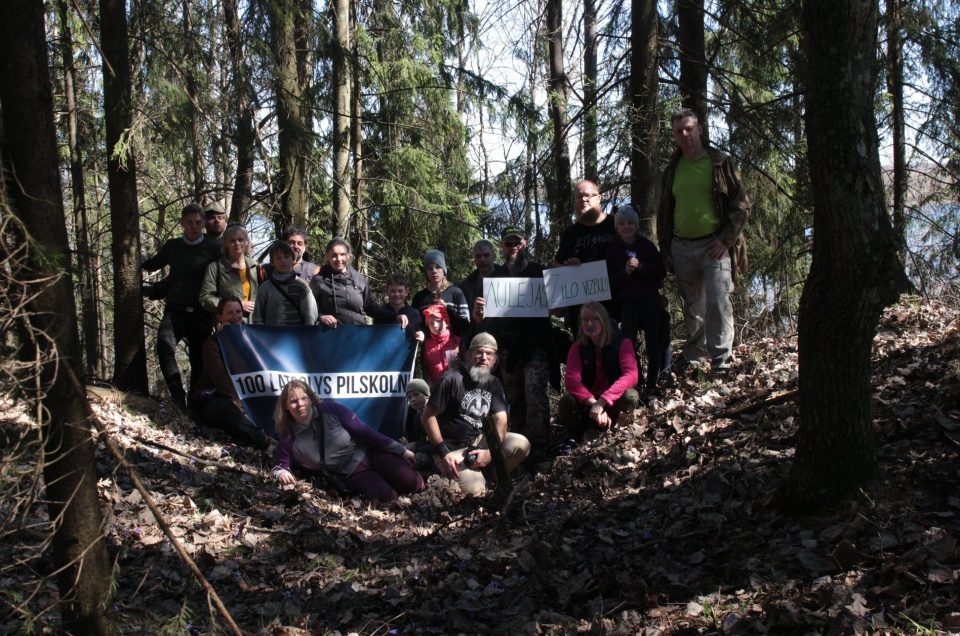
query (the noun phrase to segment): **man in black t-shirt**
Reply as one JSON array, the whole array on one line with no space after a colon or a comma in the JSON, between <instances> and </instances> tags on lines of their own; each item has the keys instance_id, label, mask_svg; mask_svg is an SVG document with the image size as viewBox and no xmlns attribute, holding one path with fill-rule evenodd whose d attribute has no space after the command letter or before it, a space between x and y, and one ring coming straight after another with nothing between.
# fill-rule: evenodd
<instances>
[{"instance_id":1,"label":"man in black t-shirt","mask_svg":"<svg viewBox=\"0 0 960 636\"><path fill-rule=\"evenodd\" d=\"M490 464L492 459L483 435L483 418L490 418L499 435L508 470L512 470L530 454L530 442L522 435L507 432L508 422L503 387L492 371L497 359L497 342L491 335L484 332L474 336L462 367L448 370L434 385L422 419L427 438L432 448L434 463L441 474L451 479L457 479L464 494L481 495L486 487L485 477L480 470Z\"/></svg>"},{"instance_id":2,"label":"man in black t-shirt","mask_svg":"<svg viewBox=\"0 0 960 636\"><path fill-rule=\"evenodd\" d=\"M598 185L591 180L584 180L577 184L574 195L574 209L577 217L576 222L561 233L560 243L553 265L577 265L606 259L607 246L612 242L615 236L615 226L613 217L603 212ZM580 306L566 307L566 325L571 328L573 337L577 336Z\"/></svg>"}]
</instances>

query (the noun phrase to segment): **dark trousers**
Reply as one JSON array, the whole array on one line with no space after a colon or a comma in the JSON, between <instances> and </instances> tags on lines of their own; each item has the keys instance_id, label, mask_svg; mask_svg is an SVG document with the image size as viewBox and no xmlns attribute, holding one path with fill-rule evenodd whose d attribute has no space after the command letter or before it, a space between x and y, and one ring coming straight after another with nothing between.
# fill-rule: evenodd
<instances>
[{"instance_id":1,"label":"dark trousers","mask_svg":"<svg viewBox=\"0 0 960 636\"><path fill-rule=\"evenodd\" d=\"M266 448L269 441L266 434L254 424L245 411L239 409L232 400L224 396L215 394L199 400L195 407L198 418L204 425L226 431L230 435L250 444L257 448Z\"/></svg>"},{"instance_id":2,"label":"dark trousers","mask_svg":"<svg viewBox=\"0 0 960 636\"><path fill-rule=\"evenodd\" d=\"M157 333L156 352L162 375L175 402L182 406L185 404L185 390L176 357L178 343L182 340L186 340L191 369L190 373L191 383L198 378L202 370L202 350L205 340L212 332L212 317L200 308L168 304L165 308Z\"/></svg>"},{"instance_id":3,"label":"dark trousers","mask_svg":"<svg viewBox=\"0 0 960 636\"><path fill-rule=\"evenodd\" d=\"M347 481L353 490L365 497L383 502L393 501L401 494L410 494L424 489L423 477L402 457L378 449L369 449L365 457L357 466Z\"/></svg>"},{"instance_id":4,"label":"dark trousers","mask_svg":"<svg viewBox=\"0 0 960 636\"><path fill-rule=\"evenodd\" d=\"M630 338L636 348L640 330L644 335L647 361L646 380L646 388L656 388L659 373L663 370L668 355L667 350L670 344L669 333L669 319L662 307L659 294L653 294L640 300L624 302L621 311L621 330L624 336ZM663 326L666 318L666 330Z\"/></svg>"}]
</instances>

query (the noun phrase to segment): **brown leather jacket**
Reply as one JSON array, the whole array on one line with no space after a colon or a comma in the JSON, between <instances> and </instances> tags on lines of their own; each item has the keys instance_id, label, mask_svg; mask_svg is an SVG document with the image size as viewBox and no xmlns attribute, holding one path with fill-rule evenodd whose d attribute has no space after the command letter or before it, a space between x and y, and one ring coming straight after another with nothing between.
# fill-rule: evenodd
<instances>
[{"instance_id":1,"label":"brown leather jacket","mask_svg":"<svg viewBox=\"0 0 960 636\"><path fill-rule=\"evenodd\" d=\"M750 202L743 188L739 172L731 159L716 149L705 147L706 152L713 162L713 188L715 209L721 225L716 237L728 246L734 278L747 272L748 260L743 232L751 209ZM657 228L658 242L661 253L665 258L670 256L670 247L674 232L675 200L672 193L673 180L677 164L682 154L677 149L671 157L662 175L660 201L658 207Z\"/></svg>"}]
</instances>

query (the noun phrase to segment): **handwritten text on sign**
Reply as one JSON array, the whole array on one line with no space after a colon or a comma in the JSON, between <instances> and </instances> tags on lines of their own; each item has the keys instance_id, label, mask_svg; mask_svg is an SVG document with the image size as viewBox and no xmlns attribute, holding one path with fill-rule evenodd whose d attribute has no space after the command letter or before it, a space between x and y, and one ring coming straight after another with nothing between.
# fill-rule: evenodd
<instances>
[{"instance_id":1,"label":"handwritten text on sign","mask_svg":"<svg viewBox=\"0 0 960 636\"><path fill-rule=\"evenodd\" d=\"M504 278L484 277L483 294L485 301L483 313L484 317L548 317L549 311L545 287L543 278Z\"/></svg>"},{"instance_id":2,"label":"handwritten text on sign","mask_svg":"<svg viewBox=\"0 0 960 636\"><path fill-rule=\"evenodd\" d=\"M610 287L607 272L606 261L602 260L583 264L578 266L567 266L548 269L544 271L544 280L549 307L553 309L582 304L593 301L602 301L611 299Z\"/></svg>"}]
</instances>

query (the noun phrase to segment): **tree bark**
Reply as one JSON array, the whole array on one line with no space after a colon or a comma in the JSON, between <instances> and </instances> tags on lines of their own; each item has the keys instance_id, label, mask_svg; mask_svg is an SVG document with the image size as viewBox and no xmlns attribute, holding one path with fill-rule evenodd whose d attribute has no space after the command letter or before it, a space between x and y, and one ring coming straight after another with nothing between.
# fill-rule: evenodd
<instances>
[{"instance_id":1,"label":"tree bark","mask_svg":"<svg viewBox=\"0 0 960 636\"><path fill-rule=\"evenodd\" d=\"M568 143L568 84L563 62L562 0L547 0L546 15L546 34L548 38L548 74L549 110L554 129L553 149L554 171L554 185L551 200L551 233L557 237L571 222L569 211L572 204L572 188L570 180L570 161Z\"/></svg>"},{"instance_id":2,"label":"tree bark","mask_svg":"<svg viewBox=\"0 0 960 636\"><path fill-rule=\"evenodd\" d=\"M230 54L231 82L233 101L232 116L234 120L234 139L237 165L230 208L230 221L241 222L251 203L253 178L255 137L249 73L244 58L242 32L237 6L237 0L224 0L223 6L226 25L226 38Z\"/></svg>"},{"instance_id":3,"label":"tree bark","mask_svg":"<svg viewBox=\"0 0 960 636\"><path fill-rule=\"evenodd\" d=\"M184 48L184 61L183 65L185 88L190 105L191 141L191 147L192 151L191 164L193 183L193 198L199 200L206 188L204 174L204 150L203 135L200 106L200 98L196 70L193 65L197 62L195 42L197 38L195 31L191 9L191 0L183 0L182 5Z\"/></svg>"},{"instance_id":4,"label":"tree bark","mask_svg":"<svg viewBox=\"0 0 960 636\"><path fill-rule=\"evenodd\" d=\"M44 476L50 518L55 521L52 546L65 633L106 634L112 631L104 613L108 601L112 567L102 537L102 520L97 491L93 441L85 413L84 396L72 390L65 368L79 370L80 356L67 233L58 168L58 157L44 25L44 5L41 1L8 0L0 4L0 101L6 145L2 150L4 167L12 177L3 185L34 247L28 250L28 265L37 280L35 291L39 292L30 302L31 326L51 338L57 360L50 354L41 370L41 380L48 389L43 399L47 419L42 422L44 438Z\"/></svg>"},{"instance_id":5,"label":"tree bark","mask_svg":"<svg viewBox=\"0 0 960 636\"><path fill-rule=\"evenodd\" d=\"M278 158L280 169L275 181L279 196L279 227L285 227L291 224L304 225L307 217L308 203L308 192L306 180L306 160L310 145L308 128L302 117L301 103L304 97L297 56L296 21L304 19L292 3L261 0L270 21L271 45L274 61L276 107L278 127Z\"/></svg>"},{"instance_id":6,"label":"tree bark","mask_svg":"<svg viewBox=\"0 0 960 636\"><path fill-rule=\"evenodd\" d=\"M136 169L134 158L125 137L131 125L131 81L128 51L127 19L124 0L100 0L101 51L103 55L104 103L112 236L111 250L113 261L114 289L114 383L121 389L148 393L143 311L140 289L140 253Z\"/></svg>"},{"instance_id":7,"label":"tree bark","mask_svg":"<svg viewBox=\"0 0 960 636\"><path fill-rule=\"evenodd\" d=\"M703 129L704 139L708 138L707 79L708 81L705 51L704 0L677 0L679 49L680 55L680 89L683 107L692 109L698 113L698 117Z\"/></svg>"},{"instance_id":8,"label":"tree bark","mask_svg":"<svg viewBox=\"0 0 960 636\"><path fill-rule=\"evenodd\" d=\"M78 285L80 289L83 342L86 362L85 369L88 376L97 376L99 372L100 348L98 305L96 301L94 271L92 267L82 157L78 139L78 116L75 94L77 84L72 35L68 19L69 11L65 0L58 0L56 5L61 34L60 46L64 69L64 95L67 120L67 139L70 156L70 170L77 259Z\"/></svg>"},{"instance_id":9,"label":"tree bark","mask_svg":"<svg viewBox=\"0 0 960 636\"><path fill-rule=\"evenodd\" d=\"M642 212L640 232L649 238L655 236L656 207L658 199L658 153L660 121L657 108L659 87L657 47L658 27L657 4L655 0L633 0L631 15L631 199Z\"/></svg>"},{"instance_id":10,"label":"tree bark","mask_svg":"<svg viewBox=\"0 0 960 636\"><path fill-rule=\"evenodd\" d=\"M596 0L584 0L583 9L584 50L583 123L583 151L584 177L594 181L598 181L597 116L597 12Z\"/></svg>"},{"instance_id":11,"label":"tree bark","mask_svg":"<svg viewBox=\"0 0 960 636\"><path fill-rule=\"evenodd\" d=\"M349 53L351 49L350 25L351 7L351 0L336 0L332 5L333 24L334 28L333 56L334 147L334 170L332 188L333 207L336 226L335 235L349 240L351 205L350 149L351 145L350 130L352 105L350 88L352 75L349 62Z\"/></svg>"},{"instance_id":12,"label":"tree bark","mask_svg":"<svg viewBox=\"0 0 960 636\"><path fill-rule=\"evenodd\" d=\"M906 157L904 99L904 69L902 32L902 11L901 0L886 0L887 40L887 61L888 69L887 80L891 103L893 166L892 193L892 214L893 226L896 237L898 255L901 261L905 258L906 248L906 217L905 213L908 176Z\"/></svg>"},{"instance_id":13,"label":"tree bark","mask_svg":"<svg viewBox=\"0 0 960 636\"><path fill-rule=\"evenodd\" d=\"M353 200L353 206L356 216L356 236L354 241L357 269L363 273L368 274L366 247L368 239L369 227L368 223L369 217L363 206L363 132L362 127L361 76L359 64L353 64L352 68L351 115L351 140L353 160L352 188ZM354 4L353 26L356 26L356 8Z\"/></svg>"},{"instance_id":14,"label":"tree bark","mask_svg":"<svg viewBox=\"0 0 960 636\"><path fill-rule=\"evenodd\" d=\"M830 505L838 498L855 492L877 475L871 408L871 347L881 312L907 288L905 275L896 255L896 240L885 208L873 101L876 87L877 0L808 0L803 7L802 37L806 55L807 108L805 116L814 211L813 261L801 298L798 330L799 352L800 425L796 454L786 493L789 504L801 510Z\"/></svg>"}]
</instances>

